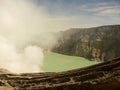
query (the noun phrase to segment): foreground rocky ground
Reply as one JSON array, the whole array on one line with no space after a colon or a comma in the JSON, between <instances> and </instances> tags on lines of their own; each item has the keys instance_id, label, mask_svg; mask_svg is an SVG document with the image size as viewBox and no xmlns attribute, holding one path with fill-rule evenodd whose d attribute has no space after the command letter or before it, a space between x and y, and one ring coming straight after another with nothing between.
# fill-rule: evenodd
<instances>
[{"instance_id":1,"label":"foreground rocky ground","mask_svg":"<svg viewBox=\"0 0 120 90\"><path fill-rule=\"evenodd\" d=\"M64 72L56 73L49 72L51 73L31 73L17 74L13 74L9 72L6 69L5 71L1 69L0 70L1 71L0 76L0 90L108 90L120 90L120 58L119 58L114 59L114 60L103 63L102 63L88 67L75 70L68 71Z\"/></svg>"}]
</instances>

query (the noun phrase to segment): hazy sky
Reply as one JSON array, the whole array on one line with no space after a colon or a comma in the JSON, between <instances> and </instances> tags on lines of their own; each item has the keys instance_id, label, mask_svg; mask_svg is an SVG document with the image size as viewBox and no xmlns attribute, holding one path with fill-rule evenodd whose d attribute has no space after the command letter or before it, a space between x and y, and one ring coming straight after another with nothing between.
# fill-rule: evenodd
<instances>
[{"instance_id":1,"label":"hazy sky","mask_svg":"<svg viewBox=\"0 0 120 90\"><path fill-rule=\"evenodd\" d=\"M39 8L41 8L44 13L49 16L50 20L51 19L49 23L48 24L50 30L62 30L70 28L80 27L91 27L104 25L119 24L120 24L120 0L34 0L34 2L36 2Z\"/></svg>"}]
</instances>

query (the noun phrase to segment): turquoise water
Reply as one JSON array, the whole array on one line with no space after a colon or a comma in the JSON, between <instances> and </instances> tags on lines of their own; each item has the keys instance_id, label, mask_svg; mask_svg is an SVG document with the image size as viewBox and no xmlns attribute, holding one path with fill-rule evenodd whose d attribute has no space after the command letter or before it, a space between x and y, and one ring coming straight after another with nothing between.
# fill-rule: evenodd
<instances>
[{"instance_id":1,"label":"turquoise water","mask_svg":"<svg viewBox=\"0 0 120 90\"><path fill-rule=\"evenodd\" d=\"M44 53L45 57L44 58L43 67L42 68L44 72L58 72L70 70L84 67L92 65L98 63L96 62L90 61L86 59L81 57L71 56L59 54L51 52Z\"/></svg>"}]
</instances>

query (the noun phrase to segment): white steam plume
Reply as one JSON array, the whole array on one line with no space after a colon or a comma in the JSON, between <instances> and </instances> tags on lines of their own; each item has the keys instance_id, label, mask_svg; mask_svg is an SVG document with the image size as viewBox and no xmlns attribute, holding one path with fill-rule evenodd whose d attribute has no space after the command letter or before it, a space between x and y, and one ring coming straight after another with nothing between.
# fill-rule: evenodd
<instances>
[{"instance_id":1,"label":"white steam plume","mask_svg":"<svg viewBox=\"0 0 120 90\"><path fill-rule=\"evenodd\" d=\"M5 68L11 71L12 72L20 73L31 72L36 72L43 71L39 68L42 66L43 58L44 57L42 51L42 50L39 45L39 43L44 43L43 45L49 46L48 45L49 44L48 41L50 40L43 35L46 35L47 34L44 27L46 27L47 16L43 14L40 9L39 9L33 4L32 0L0 0L0 67ZM51 41L54 41L54 38L48 37L52 39ZM45 37L41 40L41 36L43 37L43 36ZM35 38L38 37L40 38ZM21 49L22 47L22 51ZM47 41L47 44L46 43ZM35 45L32 45L33 44Z\"/></svg>"},{"instance_id":2,"label":"white steam plume","mask_svg":"<svg viewBox=\"0 0 120 90\"><path fill-rule=\"evenodd\" d=\"M14 45L10 43L2 37L0 37L0 66L3 68L5 68L15 73L20 73L33 72L37 72L41 71L40 68L41 65L42 67L43 55L41 48L40 48L36 46L28 46L22 51L21 52L17 51L17 49Z\"/></svg>"}]
</instances>

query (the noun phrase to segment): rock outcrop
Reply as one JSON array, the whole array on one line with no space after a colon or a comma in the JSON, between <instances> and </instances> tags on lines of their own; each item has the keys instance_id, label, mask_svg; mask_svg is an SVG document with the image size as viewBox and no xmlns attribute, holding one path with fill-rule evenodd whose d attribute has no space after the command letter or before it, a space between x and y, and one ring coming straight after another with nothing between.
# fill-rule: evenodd
<instances>
[{"instance_id":1,"label":"rock outcrop","mask_svg":"<svg viewBox=\"0 0 120 90\"><path fill-rule=\"evenodd\" d=\"M120 25L113 25L109 26L105 26L90 28L82 28L84 29L77 28L73 28L69 30L65 31L63 31L59 33L60 37L58 41L58 44L54 47L53 51L55 52L64 54L77 56L84 57L90 60L99 61L103 62L117 57L120 56Z\"/></svg>"},{"instance_id":2,"label":"rock outcrop","mask_svg":"<svg viewBox=\"0 0 120 90\"><path fill-rule=\"evenodd\" d=\"M1 73L0 76L0 90L107 90L105 89L112 90L120 90L120 58L116 58L116 59L108 61L104 63L102 63L95 65L84 68L64 72L56 73L51 72L43 73L29 73L19 74Z\"/></svg>"},{"instance_id":3,"label":"rock outcrop","mask_svg":"<svg viewBox=\"0 0 120 90\"><path fill-rule=\"evenodd\" d=\"M8 73L12 73L6 69L0 68L0 74L1 74L4 73L2 74Z\"/></svg>"}]
</instances>

